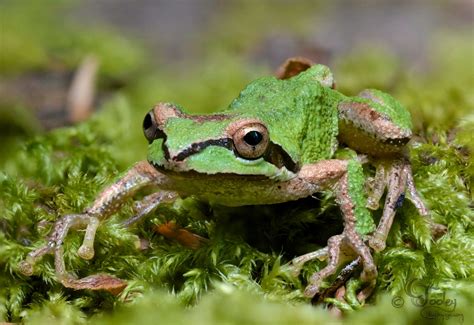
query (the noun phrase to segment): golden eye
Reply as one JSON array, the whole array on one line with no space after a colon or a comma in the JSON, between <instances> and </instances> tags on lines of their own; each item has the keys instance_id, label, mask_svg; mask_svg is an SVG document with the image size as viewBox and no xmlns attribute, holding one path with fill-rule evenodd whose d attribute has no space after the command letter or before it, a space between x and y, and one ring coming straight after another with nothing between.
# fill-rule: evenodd
<instances>
[{"instance_id":1,"label":"golden eye","mask_svg":"<svg viewBox=\"0 0 474 325\"><path fill-rule=\"evenodd\" d=\"M254 122L249 123L241 126L233 135L233 140L235 148L237 152L242 158L251 159L257 159L261 157L266 151L268 147L269 143L269 134L267 128L263 124Z\"/></svg>"}]
</instances>

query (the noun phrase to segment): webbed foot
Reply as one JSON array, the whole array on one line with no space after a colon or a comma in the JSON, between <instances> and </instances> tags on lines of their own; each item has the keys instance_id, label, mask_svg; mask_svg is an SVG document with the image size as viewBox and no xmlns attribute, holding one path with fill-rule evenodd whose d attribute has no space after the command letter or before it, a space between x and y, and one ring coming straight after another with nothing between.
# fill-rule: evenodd
<instances>
[{"instance_id":1,"label":"webbed foot","mask_svg":"<svg viewBox=\"0 0 474 325\"><path fill-rule=\"evenodd\" d=\"M367 207L371 209L377 209L380 200L387 187L387 193L382 216L375 232L370 235L368 241L371 248L378 252L385 249L387 237L393 222L396 211L403 203L405 197L411 201L418 211L420 215L426 217L431 227L434 239L445 233L447 229L444 225L437 224L432 221L429 216L429 212L415 186L411 166L408 160L404 159L399 159L394 161L375 161L376 171L375 177L370 181L369 196L367 202Z\"/></svg>"},{"instance_id":2,"label":"webbed foot","mask_svg":"<svg viewBox=\"0 0 474 325\"><path fill-rule=\"evenodd\" d=\"M306 297L312 297L319 293L321 289L321 285L324 280L335 273L340 264L350 259L354 258L354 255L360 257L363 269L359 279L368 287L374 287L377 275L377 270L368 246L363 242L357 233L350 231L345 231L340 235L332 236L328 241L328 263L326 267L311 276L309 283L304 292Z\"/></svg>"},{"instance_id":3,"label":"webbed foot","mask_svg":"<svg viewBox=\"0 0 474 325\"><path fill-rule=\"evenodd\" d=\"M102 290L108 291L115 295L119 294L127 285L125 281L107 274L98 274L79 279L66 271L64 260L64 253L62 245L63 241L71 227L78 228L86 227L83 243L78 251L78 255L82 258L88 260L93 258L94 254L93 244L96 230L99 225L99 220L87 213L64 216L55 223L53 232L51 234L46 245L30 252L24 260L19 263L19 271L24 275L29 276L33 275L35 264L46 254L53 253L55 257L55 270L57 278L65 287L79 290L79 289Z\"/></svg>"},{"instance_id":4,"label":"webbed foot","mask_svg":"<svg viewBox=\"0 0 474 325\"><path fill-rule=\"evenodd\" d=\"M57 254L58 248L62 246L63 241L71 227L80 228L86 227L86 234L82 246L79 248L78 253L82 258L88 259L92 258L94 254L93 243L95 235L95 232L98 226L98 219L87 214L86 212L82 214L75 214L67 215L59 219L54 225L54 229L48 239L47 244L29 253L25 259L19 263L19 270L23 275L31 276L34 272L34 267L37 262L41 260L44 255L52 253Z\"/></svg>"},{"instance_id":5,"label":"webbed foot","mask_svg":"<svg viewBox=\"0 0 474 325\"><path fill-rule=\"evenodd\" d=\"M294 277L297 277L300 273L303 266L306 262L316 259L318 259L322 261L328 258L328 248L326 247L313 252L312 252L299 256L295 258L291 261L291 272Z\"/></svg>"}]
</instances>

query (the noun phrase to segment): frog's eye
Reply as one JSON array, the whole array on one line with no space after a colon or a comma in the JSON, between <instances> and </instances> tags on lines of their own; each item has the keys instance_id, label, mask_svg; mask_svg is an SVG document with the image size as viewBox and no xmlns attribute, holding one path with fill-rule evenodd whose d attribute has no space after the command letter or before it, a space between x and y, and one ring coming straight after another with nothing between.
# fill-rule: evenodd
<instances>
[{"instance_id":1,"label":"frog's eye","mask_svg":"<svg viewBox=\"0 0 474 325\"><path fill-rule=\"evenodd\" d=\"M269 143L269 134L267 128L262 124L253 122L242 126L234 133L233 138L234 145L237 152L241 157L248 159L256 159L261 157L266 151L268 147Z\"/></svg>"},{"instance_id":2,"label":"frog's eye","mask_svg":"<svg viewBox=\"0 0 474 325\"><path fill-rule=\"evenodd\" d=\"M163 138L166 136L163 132L158 126L155 120L153 115L153 111L150 111L145 117L143 123L143 131L145 136L149 143L158 138Z\"/></svg>"}]
</instances>

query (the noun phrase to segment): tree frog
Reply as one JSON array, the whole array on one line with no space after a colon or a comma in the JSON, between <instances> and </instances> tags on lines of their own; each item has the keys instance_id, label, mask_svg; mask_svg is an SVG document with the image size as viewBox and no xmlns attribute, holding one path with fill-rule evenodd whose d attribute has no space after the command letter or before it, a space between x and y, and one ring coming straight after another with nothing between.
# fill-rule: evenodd
<instances>
[{"instance_id":1,"label":"tree frog","mask_svg":"<svg viewBox=\"0 0 474 325\"><path fill-rule=\"evenodd\" d=\"M124 223L130 225L138 221L164 202L172 202L177 198L193 195L212 204L231 206L273 204L304 198L326 189L332 190L343 215L344 231L330 238L326 248L297 258L293 261L296 268L313 258L327 258L328 264L310 278L304 294L310 297L319 292L323 280L333 274L342 263L361 257L363 270L360 277L370 294L378 273L370 250L383 251L399 200L406 193L421 214L426 216L428 212L415 188L406 148L412 135L410 114L403 106L388 94L372 89L362 91L358 96L348 97L336 90L333 76L328 67L320 64L313 65L305 59L289 59L281 68L278 77L263 77L249 84L224 111L208 115L190 115L174 103L159 103L145 115L142 128L149 144L147 161L138 162L114 183L103 190L92 204L82 213L65 215L56 222L45 246L30 252L20 266L21 273L32 275L34 264L45 254L54 252L57 277L65 286L75 288L123 288L124 282L110 275L92 275L78 280L66 271L63 256L63 242L70 228L85 228L84 241L77 254L84 259L93 259L95 233L102 220L119 209L124 200L144 188L152 187L157 190L136 204L136 214ZM367 201L362 163L368 158L377 168ZM387 192L382 218L376 228L368 208L376 209L386 187ZM343 144L360 154L349 159L335 158L336 149Z\"/></svg>"}]
</instances>

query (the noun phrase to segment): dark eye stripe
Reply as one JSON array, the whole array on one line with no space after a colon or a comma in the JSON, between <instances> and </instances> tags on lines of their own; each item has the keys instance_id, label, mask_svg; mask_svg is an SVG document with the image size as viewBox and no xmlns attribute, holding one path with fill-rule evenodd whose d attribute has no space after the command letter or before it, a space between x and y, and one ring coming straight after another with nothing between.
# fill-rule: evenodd
<instances>
[{"instance_id":1,"label":"dark eye stripe","mask_svg":"<svg viewBox=\"0 0 474 325\"><path fill-rule=\"evenodd\" d=\"M284 150L281 146L270 142L270 147L267 153L263 157L264 160L280 168L285 167L289 170L296 173L299 169L299 167ZM232 139L228 138L222 138L220 139L215 139L207 140L202 142L196 143L185 149L173 158L174 161L182 161L188 157L199 152L212 145L215 146L220 146L232 151L233 151L234 145Z\"/></svg>"},{"instance_id":2,"label":"dark eye stripe","mask_svg":"<svg viewBox=\"0 0 474 325\"><path fill-rule=\"evenodd\" d=\"M221 139L213 139L193 144L189 147L180 152L177 156L173 157L173 160L178 161L182 161L188 157L199 152L212 145L217 146L219 146L232 150L233 146L232 140L229 138L223 138Z\"/></svg>"}]
</instances>

